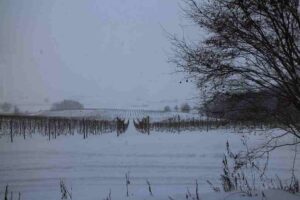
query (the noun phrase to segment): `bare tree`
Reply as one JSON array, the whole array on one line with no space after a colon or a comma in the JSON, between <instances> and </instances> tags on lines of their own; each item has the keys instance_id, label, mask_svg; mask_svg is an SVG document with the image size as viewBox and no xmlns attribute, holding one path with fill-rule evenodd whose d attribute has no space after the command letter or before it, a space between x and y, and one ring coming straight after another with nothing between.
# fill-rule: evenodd
<instances>
[{"instance_id":1,"label":"bare tree","mask_svg":"<svg viewBox=\"0 0 300 200\"><path fill-rule=\"evenodd\" d=\"M179 109L177 105L174 107L174 111L176 111L176 113Z\"/></svg>"},{"instance_id":2,"label":"bare tree","mask_svg":"<svg viewBox=\"0 0 300 200\"><path fill-rule=\"evenodd\" d=\"M230 94L238 92L254 92L263 91L272 97L279 97L286 103L285 107L291 107L299 113L300 109L300 21L299 0L206 0L202 1L190 0L184 0L187 6L183 8L186 14L201 30L206 32L207 36L203 39L195 43L188 42L185 38L181 39L175 36L171 38L175 54L171 61L177 65L179 70L184 71L197 80L197 84L208 98L219 92ZM300 138L300 131L299 118L295 117L282 109L281 114L276 117L286 130L293 134L295 137Z\"/></svg>"},{"instance_id":3,"label":"bare tree","mask_svg":"<svg viewBox=\"0 0 300 200\"><path fill-rule=\"evenodd\" d=\"M14 108L14 114L20 114L20 110L19 107L15 105Z\"/></svg>"},{"instance_id":4,"label":"bare tree","mask_svg":"<svg viewBox=\"0 0 300 200\"><path fill-rule=\"evenodd\" d=\"M9 103L6 102L0 105L1 109L5 112L9 112L13 107L13 105Z\"/></svg>"},{"instance_id":5,"label":"bare tree","mask_svg":"<svg viewBox=\"0 0 300 200\"><path fill-rule=\"evenodd\" d=\"M182 104L180 108L181 112L189 113L191 109L190 105L187 103L183 103L185 104Z\"/></svg>"},{"instance_id":6,"label":"bare tree","mask_svg":"<svg viewBox=\"0 0 300 200\"><path fill-rule=\"evenodd\" d=\"M164 108L164 112L170 112L171 110L170 106L165 106Z\"/></svg>"}]
</instances>

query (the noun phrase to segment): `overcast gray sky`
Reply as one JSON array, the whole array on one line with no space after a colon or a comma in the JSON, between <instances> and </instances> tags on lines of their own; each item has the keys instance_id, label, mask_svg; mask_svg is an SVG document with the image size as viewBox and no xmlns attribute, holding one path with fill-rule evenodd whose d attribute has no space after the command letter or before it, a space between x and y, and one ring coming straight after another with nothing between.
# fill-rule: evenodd
<instances>
[{"instance_id":1,"label":"overcast gray sky","mask_svg":"<svg viewBox=\"0 0 300 200\"><path fill-rule=\"evenodd\" d=\"M178 0L0 0L0 67L3 72L6 88L9 84L10 90L5 92L5 98L20 104L41 104L47 97L51 103L63 99L73 99L81 101L88 107L105 107L120 108L149 105L149 108L157 108L165 104L179 104L194 97L196 93L193 85L189 83L178 84L184 78L184 74L172 74L176 69L167 61L170 45L163 28L171 33L182 34L180 24L184 23Z\"/></svg>"}]
</instances>

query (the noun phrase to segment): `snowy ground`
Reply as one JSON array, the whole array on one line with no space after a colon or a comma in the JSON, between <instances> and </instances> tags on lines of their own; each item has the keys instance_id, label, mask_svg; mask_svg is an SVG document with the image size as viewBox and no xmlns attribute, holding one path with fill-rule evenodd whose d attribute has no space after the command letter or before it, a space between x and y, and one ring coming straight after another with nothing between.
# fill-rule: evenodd
<instances>
[{"instance_id":1,"label":"snowy ground","mask_svg":"<svg viewBox=\"0 0 300 200\"><path fill-rule=\"evenodd\" d=\"M232 133L228 130L214 130L207 132L190 132L178 134L170 133L154 133L147 135L137 133L131 123L126 133L118 137L113 133L96 136L90 136L84 141L81 136L61 136L54 140L49 141L46 137L36 135L25 140L21 138L15 138L14 143L10 143L9 138L0 138L0 191L3 192L6 184L9 184L9 188L16 192L21 192L23 200L60 199L59 179L63 178L67 186L72 189L73 199L84 200L104 199L108 195L110 188L112 193L112 199L168 199L170 195L174 200L183 199L188 187L192 193L195 189L195 180L198 180L201 199L213 200L218 199L239 199L240 194L205 194L212 191L205 181L209 180L214 183L218 183L221 172L221 164L227 139L229 141L233 149L237 151L241 148L241 134ZM278 175L283 178L289 177L293 157L290 149L284 149L271 156L269 173ZM261 134L251 134L251 144L256 145L265 139ZM131 183L129 186L130 198L126 197L125 172L130 172ZM150 197L146 183L147 178L152 185L154 197ZM289 196L280 192L280 199L300 199L300 196ZM276 199L271 196L279 197L276 191L268 191L269 199ZM300 170L300 161L295 168ZM298 177L300 172L296 171ZM4 197L2 192L0 198ZM258 200L262 198L254 197Z\"/></svg>"}]
</instances>

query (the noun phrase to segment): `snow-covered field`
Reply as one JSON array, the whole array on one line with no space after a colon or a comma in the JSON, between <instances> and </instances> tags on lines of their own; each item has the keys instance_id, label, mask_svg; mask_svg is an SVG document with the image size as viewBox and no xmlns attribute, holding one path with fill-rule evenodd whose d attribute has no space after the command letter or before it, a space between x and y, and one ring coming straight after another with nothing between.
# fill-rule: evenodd
<instances>
[{"instance_id":1,"label":"snow-covered field","mask_svg":"<svg viewBox=\"0 0 300 200\"><path fill-rule=\"evenodd\" d=\"M49 141L40 135L35 135L31 138L24 139L17 136L12 144L7 137L0 138L0 198L2 198L6 183L11 191L21 192L22 200L60 199L60 193L59 182L62 177L68 187L72 189L73 199L82 200L90 200L103 199L107 197L110 189L113 200L118 199L169 199L168 195L175 199L185 199L184 195L188 187L192 194L195 189L195 180L198 179L200 199L225 199L237 199L239 194L219 194L207 195L211 190L205 180L209 180L214 183L219 183L219 178L222 171L221 164L227 139L235 151L242 148L241 142L242 134L233 133L229 130L212 130L208 132L189 132L178 134L153 132L149 135L138 134L131 123L126 133L118 137L113 133L96 136L90 136L84 141L81 136L61 136L54 140ZM284 179L290 177L293 155L289 148L277 152L271 156L269 172L274 175L276 174ZM264 137L260 132L249 136L252 145L256 145L264 141ZM126 198L125 175L129 171L131 183L129 187L130 198ZM151 183L154 196L149 195L146 179ZM288 197L289 193L281 198L300 199L299 195ZM268 199L274 199L271 195L279 197L273 191L265 194L270 194ZM300 162L297 162L296 169L300 169ZM296 171L298 177L300 172Z\"/></svg>"},{"instance_id":2,"label":"snow-covered field","mask_svg":"<svg viewBox=\"0 0 300 200\"><path fill-rule=\"evenodd\" d=\"M116 117L128 119L133 119L142 118L148 116L153 120L157 121L169 118L176 117L176 119L179 115L181 119L197 119L201 118L201 116L197 114L193 113L171 112L167 112L151 110L140 110L120 109L87 109L83 110L75 110L53 111L43 111L35 114L40 115L46 116L65 117L89 117L103 119L115 119Z\"/></svg>"}]
</instances>

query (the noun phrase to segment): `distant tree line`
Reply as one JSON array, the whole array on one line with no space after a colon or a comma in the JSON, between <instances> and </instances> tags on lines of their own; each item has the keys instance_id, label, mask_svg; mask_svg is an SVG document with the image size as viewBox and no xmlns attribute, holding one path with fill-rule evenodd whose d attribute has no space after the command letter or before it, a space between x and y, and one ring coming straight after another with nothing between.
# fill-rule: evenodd
<instances>
[{"instance_id":1,"label":"distant tree line","mask_svg":"<svg viewBox=\"0 0 300 200\"><path fill-rule=\"evenodd\" d=\"M201 109L202 112L211 117L222 118L232 120L246 120L250 121L257 120L261 120L265 121L276 120L276 117L284 118L287 114L295 119L300 119L300 112L293 105L289 103L284 99L279 96L277 97L271 95L266 91L251 92L247 91L247 92L232 93L228 94L224 93L216 93L211 99L206 101Z\"/></svg>"},{"instance_id":2,"label":"distant tree line","mask_svg":"<svg viewBox=\"0 0 300 200\"><path fill-rule=\"evenodd\" d=\"M188 113L191 111L191 106L187 103L183 103L180 107L180 109L177 104L174 108L175 113L176 112L181 111L181 112ZM172 110L170 106L165 106L163 110L165 112L171 112Z\"/></svg>"},{"instance_id":3,"label":"distant tree line","mask_svg":"<svg viewBox=\"0 0 300 200\"><path fill-rule=\"evenodd\" d=\"M55 111L62 110L77 110L84 109L83 103L82 105L80 102L73 100L63 100L63 101L55 103L52 105L51 110Z\"/></svg>"}]
</instances>

